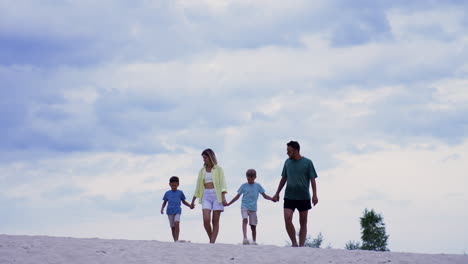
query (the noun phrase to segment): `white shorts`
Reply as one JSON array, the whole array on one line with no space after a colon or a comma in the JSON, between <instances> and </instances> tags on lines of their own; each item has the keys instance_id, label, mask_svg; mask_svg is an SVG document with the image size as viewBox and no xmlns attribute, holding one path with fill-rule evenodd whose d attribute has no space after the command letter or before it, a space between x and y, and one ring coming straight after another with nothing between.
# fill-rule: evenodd
<instances>
[{"instance_id":1,"label":"white shorts","mask_svg":"<svg viewBox=\"0 0 468 264\"><path fill-rule=\"evenodd\" d=\"M256 226L258 221L257 215L256 211L251 211L245 208L241 208L241 212L243 220L244 219L249 219L249 225Z\"/></svg>"},{"instance_id":2,"label":"white shorts","mask_svg":"<svg viewBox=\"0 0 468 264\"><path fill-rule=\"evenodd\" d=\"M180 222L180 214L174 214L172 215L168 215L168 217L169 223L171 228L175 226L175 222Z\"/></svg>"},{"instance_id":3,"label":"white shorts","mask_svg":"<svg viewBox=\"0 0 468 264\"><path fill-rule=\"evenodd\" d=\"M224 207L222 203L218 203L217 200L215 189L205 189L204 191L202 205L202 209L217 210L224 211Z\"/></svg>"}]
</instances>

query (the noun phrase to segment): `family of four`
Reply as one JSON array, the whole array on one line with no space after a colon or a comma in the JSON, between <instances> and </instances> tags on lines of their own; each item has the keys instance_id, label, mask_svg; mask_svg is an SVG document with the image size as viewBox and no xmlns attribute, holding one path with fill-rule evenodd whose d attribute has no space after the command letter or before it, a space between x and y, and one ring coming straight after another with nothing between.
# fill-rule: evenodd
<instances>
[{"instance_id":1,"label":"family of four","mask_svg":"<svg viewBox=\"0 0 468 264\"><path fill-rule=\"evenodd\" d=\"M204 165L199 172L195 192L191 203L187 202L184 193L178 189L179 179L175 176L171 177L169 184L172 189L165 193L161 210L162 215L167 204L167 213L174 241L178 241L180 229L181 202L193 210L197 197L202 207L204 227L211 243L215 243L219 230L220 214L224 211L224 207L232 204L242 196L241 212L243 220L243 230L244 244L248 244L247 233L247 224L251 227L253 244L256 244L257 208L257 201L260 193L266 199L275 202L279 201L279 195L285 184L286 186L284 197L284 217L286 229L293 247L304 246L306 240L308 211L318 203L316 182L317 174L311 160L301 155L299 142L291 141L287 144L287 154L289 158L285 161L277 191L273 197L267 196L262 186L255 182L256 172L253 168L246 171L247 182L241 185L236 195L230 202L226 201L227 189L223 169L219 166L214 152L210 149L203 150L202 154ZM292 221L295 209L299 210L299 220L300 226L298 243L296 237L296 231ZM309 190L311 185L312 197Z\"/></svg>"}]
</instances>

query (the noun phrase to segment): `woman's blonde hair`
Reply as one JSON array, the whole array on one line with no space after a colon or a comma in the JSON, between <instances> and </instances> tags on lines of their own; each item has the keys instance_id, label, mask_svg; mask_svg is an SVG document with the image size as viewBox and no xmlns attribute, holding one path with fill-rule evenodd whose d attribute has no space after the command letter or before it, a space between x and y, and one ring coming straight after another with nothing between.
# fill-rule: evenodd
<instances>
[{"instance_id":1,"label":"woman's blonde hair","mask_svg":"<svg viewBox=\"0 0 468 264\"><path fill-rule=\"evenodd\" d=\"M216 156L213 150L209 148L207 149L206 149L200 154L203 155L208 156L210 160L213 165L217 165L217 161ZM205 165L206 167L206 164Z\"/></svg>"}]
</instances>

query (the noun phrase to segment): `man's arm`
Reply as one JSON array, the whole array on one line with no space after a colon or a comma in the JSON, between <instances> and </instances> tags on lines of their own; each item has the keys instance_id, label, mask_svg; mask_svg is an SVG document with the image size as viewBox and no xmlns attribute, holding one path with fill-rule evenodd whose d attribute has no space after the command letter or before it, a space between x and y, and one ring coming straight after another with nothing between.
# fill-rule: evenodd
<instances>
[{"instance_id":1,"label":"man's arm","mask_svg":"<svg viewBox=\"0 0 468 264\"><path fill-rule=\"evenodd\" d=\"M167 201L164 201L161 208L161 214L164 214L164 209L167 203Z\"/></svg>"},{"instance_id":2,"label":"man's arm","mask_svg":"<svg viewBox=\"0 0 468 264\"><path fill-rule=\"evenodd\" d=\"M282 178L279 183L277 191L273 197L273 201L279 201L279 194L284 186L287 180L285 177L282 177Z\"/></svg>"},{"instance_id":3,"label":"man's arm","mask_svg":"<svg viewBox=\"0 0 468 264\"><path fill-rule=\"evenodd\" d=\"M312 202L314 206L318 203L317 190L315 178L311 178L311 186L313 195L312 198Z\"/></svg>"}]
</instances>

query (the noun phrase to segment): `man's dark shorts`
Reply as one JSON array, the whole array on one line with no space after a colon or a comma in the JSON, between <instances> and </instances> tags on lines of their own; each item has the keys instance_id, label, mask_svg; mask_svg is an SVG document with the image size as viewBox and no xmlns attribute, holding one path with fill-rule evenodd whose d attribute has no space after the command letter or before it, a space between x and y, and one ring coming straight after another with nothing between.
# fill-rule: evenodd
<instances>
[{"instance_id":1,"label":"man's dark shorts","mask_svg":"<svg viewBox=\"0 0 468 264\"><path fill-rule=\"evenodd\" d=\"M298 209L299 212L310 210L312 208L311 204L311 200L296 200L284 199L284 208L290 209L294 211L296 209Z\"/></svg>"}]
</instances>

